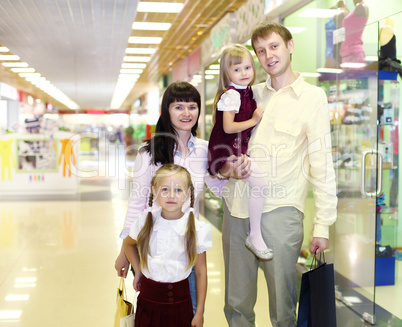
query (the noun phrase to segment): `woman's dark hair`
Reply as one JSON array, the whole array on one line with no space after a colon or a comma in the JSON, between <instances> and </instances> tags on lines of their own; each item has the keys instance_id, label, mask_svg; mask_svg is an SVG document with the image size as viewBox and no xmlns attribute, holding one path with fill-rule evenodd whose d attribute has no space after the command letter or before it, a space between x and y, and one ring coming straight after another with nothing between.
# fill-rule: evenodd
<instances>
[{"instance_id":1,"label":"woman's dark hair","mask_svg":"<svg viewBox=\"0 0 402 327\"><path fill-rule=\"evenodd\" d=\"M174 163L174 150L177 143L177 134L171 122L169 111L170 104L174 102L195 102L198 106L198 114L197 121L191 130L192 135L196 137L196 132L198 125L198 119L200 114L201 104L201 98L197 89L191 84L187 82L174 82L167 87L162 98L161 109L161 113L158 121L156 125L154 137L145 141L145 145L139 150L148 152L152 158L150 163L155 164L159 163L163 164Z\"/></svg>"}]
</instances>

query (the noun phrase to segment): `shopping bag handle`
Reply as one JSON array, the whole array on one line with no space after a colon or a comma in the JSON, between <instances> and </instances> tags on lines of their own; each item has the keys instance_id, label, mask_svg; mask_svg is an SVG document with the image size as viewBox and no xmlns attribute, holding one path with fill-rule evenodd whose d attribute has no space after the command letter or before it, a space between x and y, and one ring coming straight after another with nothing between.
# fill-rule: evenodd
<instances>
[{"instance_id":1,"label":"shopping bag handle","mask_svg":"<svg viewBox=\"0 0 402 327\"><path fill-rule=\"evenodd\" d=\"M120 291L123 296L123 299L126 300L127 300L127 296L126 292L125 281L124 277L122 277L120 278L119 287L119 293ZM117 294L117 298L119 298L119 294Z\"/></svg>"},{"instance_id":2,"label":"shopping bag handle","mask_svg":"<svg viewBox=\"0 0 402 327\"><path fill-rule=\"evenodd\" d=\"M315 269L322 265L326 264L325 255L324 251L321 251L319 254L319 260L317 260L317 252L316 250L313 256L313 259L310 266L310 270ZM322 264L319 264L320 263Z\"/></svg>"}]
</instances>

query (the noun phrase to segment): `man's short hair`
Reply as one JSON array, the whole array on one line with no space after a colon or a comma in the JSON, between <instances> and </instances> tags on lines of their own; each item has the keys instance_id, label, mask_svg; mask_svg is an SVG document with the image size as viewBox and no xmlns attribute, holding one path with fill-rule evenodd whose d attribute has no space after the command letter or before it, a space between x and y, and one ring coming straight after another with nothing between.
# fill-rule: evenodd
<instances>
[{"instance_id":1,"label":"man's short hair","mask_svg":"<svg viewBox=\"0 0 402 327\"><path fill-rule=\"evenodd\" d=\"M251 39L251 43L254 50L256 52L254 45L258 38L266 38L268 37L274 32L280 35L284 41L287 47L288 42L293 39L291 32L283 25L279 23L273 22L264 22L259 24L255 27L255 28L252 33Z\"/></svg>"}]
</instances>

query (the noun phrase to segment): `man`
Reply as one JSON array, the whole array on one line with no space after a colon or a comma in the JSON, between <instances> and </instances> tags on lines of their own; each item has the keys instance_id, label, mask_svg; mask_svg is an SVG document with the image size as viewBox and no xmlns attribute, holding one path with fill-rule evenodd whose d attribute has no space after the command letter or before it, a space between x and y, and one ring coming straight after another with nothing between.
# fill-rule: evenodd
<instances>
[{"instance_id":1,"label":"man","mask_svg":"<svg viewBox=\"0 0 402 327\"><path fill-rule=\"evenodd\" d=\"M277 23L262 23L254 29L251 40L253 48L263 68L268 75L267 81L252 88L258 106L264 109L264 114L260 123L253 132L249 145L249 154L258 164L269 184L261 225L264 240L269 248L273 248L274 258L269 261L259 261L244 245L249 228L248 209L248 198L253 194L241 180L232 179L226 184L228 189L224 200L223 247L225 266L225 315L230 327L254 326L255 320L254 308L257 294L257 273L259 265L263 269L268 287L270 316L273 327L296 327L296 307L297 303L296 280L296 265L303 239L303 212L310 182L312 182L316 208L314 220L313 238L310 248L311 253L324 251L328 246L329 226L335 222L337 205L335 175L332 164L329 117L326 95L322 90L305 82L299 74L292 71L291 64L291 56L294 50L294 44L291 33L282 25ZM244 163L223 166L220 172L222 176L238 177L242 174L250 173Z\"/></svg>"}]
</instances>

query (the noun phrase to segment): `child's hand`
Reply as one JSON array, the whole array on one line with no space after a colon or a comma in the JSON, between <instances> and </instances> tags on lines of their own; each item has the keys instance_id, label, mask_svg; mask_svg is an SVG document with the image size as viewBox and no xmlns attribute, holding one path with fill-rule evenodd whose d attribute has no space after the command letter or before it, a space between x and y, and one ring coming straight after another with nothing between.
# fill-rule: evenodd
<instances>
[{"instance_id":1,"label":"child's hand","mask_svg":"<svg viewBox=\"0 0 402 327\"><path fill-rule=\"evenodd\" d=\"M252 119L254 120L257 125L261 120L263 116L264 110L262 108L258 108L258 106L253 113Z\"/></svg>"},{"instance_id":2,"label":"child's hand","mask_svg":"<svg viewBox=\"0 0 402 327\"><path fill-rule=\"evenodd\" d=\"M133 283L133 288L134 286L135 291L140 291L141 285L141 280L143 275L140 271L139 273L136 273L135 276Z\"/></svg>"},{"instance_id":3,"label":"child's hand","mask_svg":"<svg viewBox=\"0 0 402 327\"><path fill-rule=\"evenodd\" d=\"M193 318L191 323L191 327L202 327L203 325L204 320L203 318L203 314L201 313L199 314L196 312Z\"/></svg>"}]
</instances>

